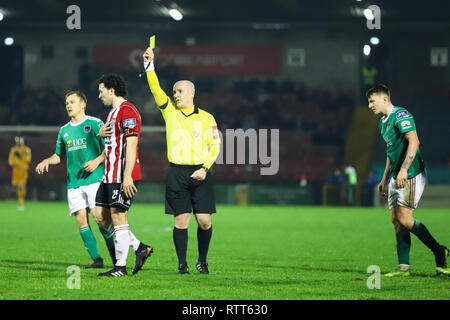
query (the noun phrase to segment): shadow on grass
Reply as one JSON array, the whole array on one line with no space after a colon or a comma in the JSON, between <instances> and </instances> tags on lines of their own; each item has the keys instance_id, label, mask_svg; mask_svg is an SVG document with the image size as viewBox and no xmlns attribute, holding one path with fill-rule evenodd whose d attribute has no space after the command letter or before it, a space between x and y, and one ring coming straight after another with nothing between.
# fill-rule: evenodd
<instances>
[{"instance_id":1,"label":"shadow on grass","mask_svg":"<svg viewBox=\"0 0 450 320\"><path fill-rule=\"evenodd\" d=\"M337 268L335 269L311 267L310 265L290 266L274 265L270 265L266 264L264 265L259 265L257 266L265 268L284 269L296 270L311 271L318 271L333 272L337 272L358 273L363 273L363 271L361 270L354 270L345 268L343 269L339 269Z\"/></svg>"},{"instance_id":2,"label":"shadow on grass","mask_svg":"<svg viewBox=\"0 0 450 320\"><path fill-rule=\"evenodd\" d=\"M284 269L297 270L317 272L322 272L345 273L349 273L364 274L365 276L370 275L364 270L357 269L339 268L332 269L330 268L316 267L312 267L309 265L294 266L290 266L270 265L267 264L258 266L265 268ZM410 277L433 278L437 277L432 274L416 273L412 271Z\"/></svg>"},{"instance_id":3,"label":"shadow on grass","mask_svg":"<svg viewBox=\"0 0 450 320\"><path fill-rule=\"evenodd\" d=\"M0 263L10 267L14 266L14 267L28 270L45 271L60 271L62 268L46 268L45 266L67 267L72 265L76 265L83 269L84 269L86 265L72 262L52 261L22 260L2 259ZM365 270L342 268L335 268L312 267L309 265L292 266L276 265L265 264L256 266L263 268L291 270L298 271L321 272L346 273L353 273L366 276L368 275ZM149 267L142 269L139 273L155 272L161 275L169 276L174 275L179 276L176 270L169 269L155 268ZM419 277L424 278L436 278L435 274L415 273L412 270L410 278L415 278ZM89 269L92 270L110 269L110 265L106 263L104 268L96 269ZM197 273L195 269L191 273Z\"/></svg>"},{"instance_id":4,"label":"shadow on grass","mask_svg":"<svg viewBox=\"0 0 450 320\"><path fill-rule=\"evenodd\" d=\"M79 263L55 261L47 261L25 260L10 260L4 259L6 260L0 260L0 264L10 267L18 268L27 270L44 271L59 271L68 267L72 265L76 265L83 269L85 266ZM52 266L56 266L53 269ZM107 266L104 267L107 268Z\"/></svg>"}]
</instances>

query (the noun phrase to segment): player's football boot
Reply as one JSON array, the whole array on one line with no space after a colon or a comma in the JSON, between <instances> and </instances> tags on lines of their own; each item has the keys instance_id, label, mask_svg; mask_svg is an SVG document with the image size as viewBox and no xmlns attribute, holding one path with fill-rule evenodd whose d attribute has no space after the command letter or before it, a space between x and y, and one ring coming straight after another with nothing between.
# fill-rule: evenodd
<instances>
[{"instance_id":1,"label":"player's football boot","mask_svg":"<svg viewBox=\"0 0 450 320\"><path fill-rule=\"evenodd\" d=\"M397 270L399 271L395 271L387 273L382 276L386 277L406 277L411 275L410 270Z\"/></svg>"},{"instance_id":2,"label":"player's football boot","mask_svg":"<svg viewBox=\"0 0 450 320\"><path fill-rule=\"evenodd\" d=\"M136 260L135 265L133 268L132 273L134 275L138 273L142 268L148 257L150 257L154 250L151 246L146 245L142 243L140 243L138 250L135 251L136 256Z\"/></svg>"},{"instance_id":3,"label":"player's football boot","mask_svg":"<svg viewBox=\"0 0 450 320\"><path fill-rule=\"evenodd\" d=\"M445 271L447 268L447 259L449 255L449 249L446 247L441 245L437 253L435 253L436 270L436 274L439 275L446 272L442 272Z\"/></svg>"},{"instance_id":4,"label":"player's football boot","mask_svg":"<svg viewBox=\"0 0 450 320\"><path fill-rule=\"evenodd\" d=\"M127 276L127 271L125 266L123 267L119 266L115 266L113 269L108 271L104 273L99 273L98 276L116 277L120 277Z\"/></svg>"},{"instance_id":5,"label":"player's football boot","mask_svg":"<svg viewBox=\"0 0 450 320\"><path fill-rule=\"evenodd\" d=\"M188 266L184 264L180 264L178 268L178 273L183 275L187 275L191 274L189 272Z\"/></svg>"},{"instance_id":6,"label":"player's football boot","mask_svg":"<svg viewBox=\"0 0 450 320\"><path fill-rule=\"evenodd\" d=\"M443 268L437 267L436 270L436 275L440 276L441 275L445 275L450 276L450 268Z\"/></svg>"},{"instance_id":7,"label":"player's football boot","mask_svg":"<svg viewBox=\"0 0 450 320\"><path fill-rule=\"evenodd\" d=\"M208 264L205 262L203 262L197 261L196 265L196 269L202 274L210 274L209 267L208 269Z\"/></svg>"},{"instance_id":8,"label":"player's football boot","mask_svg":"<svg viewBox=\"0 0 450 320\"><path fill-rule=\"evenodd\" d=\"M95 259L93 263L90 265L86 266L86 268L104 268L103 260L102 258L98 258L96 259Z\"/></svg>"}]
</instances>

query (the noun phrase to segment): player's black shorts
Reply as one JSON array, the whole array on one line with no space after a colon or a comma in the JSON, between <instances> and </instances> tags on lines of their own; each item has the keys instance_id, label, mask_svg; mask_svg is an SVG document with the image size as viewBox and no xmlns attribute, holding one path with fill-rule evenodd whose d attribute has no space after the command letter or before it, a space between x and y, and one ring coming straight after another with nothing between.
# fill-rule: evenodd
<instances>
[{"instance_id":1,"label":"player's black shorts","mask_svg":"<svg viewBox=\"0 0 450 320\"><path fill-rule=\"evenodd\" d=\"M202 165L178 165L170 163L167 173L166 180L165 209L166 214L177 215L183 213L189 213L194 212L194 214L199 213L216 213L215 196L213 186L212 174L208 170L205 180L201 181L196 180L190 177L194 171L202 167Z\"/></svg>"},{"instance_id":2,"label":"player's black shorts","mask_svg":"<svg viewBox=\"0 0 450 320\"><path fill-rule=\"evenodd\" d=\"M96 206L106 207L108 208L112 207L122 209L128 211L131 205L133 198L129 198L125 196L124 192L122 190L122 183L107 183L101 182L101 183L97 191L96 198ZM137 187L138 182L134 180L134 185Z\"/></svg>"}]
</instances>

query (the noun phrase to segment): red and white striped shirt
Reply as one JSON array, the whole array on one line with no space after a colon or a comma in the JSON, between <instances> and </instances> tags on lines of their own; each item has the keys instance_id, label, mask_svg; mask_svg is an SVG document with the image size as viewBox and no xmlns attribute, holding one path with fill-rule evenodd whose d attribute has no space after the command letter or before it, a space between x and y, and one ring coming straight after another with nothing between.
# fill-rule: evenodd
<instances>
[{"instance_id":1,"label":"red and white striped shirt","mask_svg":"<svg viewBox=\"0 0 450 320\"><path fill-rule=\"evenodd\" d=\"M106 159L105 161L103 183L123 183L123 172L125 168L126 145L126 138L132 136L137 136L139 141L141 126L142 121L138 110L133 104L125 100L112 109L109 114L106 122L111 122L112 134L110 137L105 138L105 147ZM138 153L138 148L137 146L136 155L136 161L132 173L133 182L142 179Z\"/></svg>"}]
</instances>

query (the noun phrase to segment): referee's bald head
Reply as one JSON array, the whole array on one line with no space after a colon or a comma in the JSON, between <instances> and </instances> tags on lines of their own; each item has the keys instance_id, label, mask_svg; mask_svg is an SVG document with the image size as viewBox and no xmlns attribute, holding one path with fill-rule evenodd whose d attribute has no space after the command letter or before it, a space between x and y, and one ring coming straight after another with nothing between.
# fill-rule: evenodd
<instances>
[{"instance_id":1,"label":"referee's bald head","mask_svg":"<svg viewBox=\"0 0 450 320\"><path fill-rule=\"evenodd\" d=\"M179 80L181 81L177 81L174 85L174 90L177 86L181 86L185 88L185 90L190 90L194 95L195 93L195 87L194 83L188 80Z\"/></svg>"},{"instance_id":2,"label":"referee's bald head","mask_svg":"<svg viewBox=\"0 0 450 320\"><path fill-rule=\"evenodd\" d=\"M195 93L195 87L193 83L191 81L187 80L180 80L175 83L173 87L173 96L177 107L182 108L189 108L193 106L193 102Z\"/></svg>"}]
</instances>

